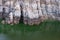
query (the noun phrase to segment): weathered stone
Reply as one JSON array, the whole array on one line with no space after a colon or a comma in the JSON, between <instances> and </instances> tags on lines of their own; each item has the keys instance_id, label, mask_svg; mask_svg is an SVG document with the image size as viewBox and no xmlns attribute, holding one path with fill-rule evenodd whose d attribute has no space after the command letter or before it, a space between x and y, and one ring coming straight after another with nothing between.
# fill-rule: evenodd
<instances>
[{"instance_id":1,"label":"weathered stone","mask_svg":"<svg viewBox=\"0 0 60 40\"><path fill-rule=\"evenodd\" d=\"M1 14L2 18L5 18L5 20L9 25L11 21L11 23L14 22L15 24L19 23L19 20L21 20L21 16L24 16L22 17L23 19L24 24L34 25L35 24L39 24L45 20L50 19L54 19L54 20L58 19L59 20L58 16L59 18L60 16L60 1L58 0L6 0L6 1L2 3L2 0L0 2L1 7L0 5L0 16ZM4 12L3 8L4 6L5 10ZM2 16L2 14L3 14L3 15Z\"/></svg>"}]
</instances>

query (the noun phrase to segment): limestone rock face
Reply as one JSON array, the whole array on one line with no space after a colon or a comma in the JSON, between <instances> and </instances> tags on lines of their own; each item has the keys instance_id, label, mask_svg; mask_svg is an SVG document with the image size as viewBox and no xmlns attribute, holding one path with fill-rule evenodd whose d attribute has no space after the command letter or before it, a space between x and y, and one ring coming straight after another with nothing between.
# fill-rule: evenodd
<instances>
[{"instance_id":1,"label":"limestone rock face","mask_svg":"<svg viewBox=\"0 0 60 40\"><path fill-rule=\"evenodd\" d=\"M2 5L2 0L0 0L0 5Z\"/></svg>"},{"instance_id":2,"label":"limestone rock face","mask_svg":"<svg viewBox=\"0 0 60 40\"><path fill-rule=\"evenodd\" d=\"M24 24L29 24L29 25L39 24L45 20L47 20L47 19L54 19L54 20L57 19L57 20L60 20L60 0L2 0L0 1L0 14L6 14L6 16L4 18L5 18L5 20L11 19L10 18L14 18L12 19L13 21L12 23L15 23L16 24L16 23L19 23L19 20L21 20L21 18L23 18L23 22L24 22ZM3 10L4 7L5 11ZM1 16L3 17L2 15ZM8 16L7 16L8 15Z\"/></svg>"}]
</instances>

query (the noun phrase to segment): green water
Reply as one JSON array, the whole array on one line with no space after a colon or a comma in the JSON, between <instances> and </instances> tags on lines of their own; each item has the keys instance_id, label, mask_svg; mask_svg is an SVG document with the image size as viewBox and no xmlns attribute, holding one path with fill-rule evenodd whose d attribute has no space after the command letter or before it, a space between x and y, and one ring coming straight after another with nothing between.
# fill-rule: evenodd
<instances>
[{"instance_id":1,"label":"green water","mask_svg":"<svg viewBox=\"0 0 60 40\"><path fill-rule=\"evenodd\" d=\"M50 20L44 22L39 25L32 25L34 26L25 25L22 23L16 25L10 26L12 25L4 24L4 25L0 23L0 40L60 40L60 21L48 21Z\"/></svg>"}]
</instances>

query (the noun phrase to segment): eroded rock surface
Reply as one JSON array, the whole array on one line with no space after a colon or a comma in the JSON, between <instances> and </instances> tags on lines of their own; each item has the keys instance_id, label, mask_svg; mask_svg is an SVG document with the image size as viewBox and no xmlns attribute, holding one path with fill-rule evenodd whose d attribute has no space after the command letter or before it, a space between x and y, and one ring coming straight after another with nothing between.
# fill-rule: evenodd
<instances>
[{"instance_id":1,"label":"eroded rock surface","mask_svg":"<svg viewBox=\"0 0 60 40\"><path fill-rule=\"evenodd\" d=\"M5 23L15 24L14 23L16 24L19 23L19 20L21 20L20 18L21 18L21 14L23 17L22 18L23 18L23 22L24 22L24 24L29 24L29 25L39 24L45 20L47 19L54 19L54 20L57 19L57 20L60 20L60 0L5 0L5 1L2 1L2 0L0 1L0 14L2 18L6 18L4 19L5 21L8 20L8 22ZM5 11L3 10L4 7ZM11 15L10 15L11 12ZM2 17L5 16L5 17ZM2 15L4 15L2 16ZM5 15L4 14L5 14ZM12 18L13 17L13 18ZM12 19L11 18L12 18Z\"/></svg>"}]
</instances>

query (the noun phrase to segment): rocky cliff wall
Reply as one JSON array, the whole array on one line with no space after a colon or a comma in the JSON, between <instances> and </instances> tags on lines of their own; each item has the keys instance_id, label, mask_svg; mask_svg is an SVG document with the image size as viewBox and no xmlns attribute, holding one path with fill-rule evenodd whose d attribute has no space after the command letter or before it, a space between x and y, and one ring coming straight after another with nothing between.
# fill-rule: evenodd
<instances>
[{"instance_id":1,"label":"rocky cliff wall","mask_svg":"<svg viewBox=\"0 0 60 40\"><path fill-rule=\"evenodd\" d=\"M35 24L33 23L38 24L42 21L48 19L55 19L60 20L60 0L8 0L6 1L4 2L6 3L2 2L4 3L0 2L2 3L2 7L4 7L1 9L5 8L5 12L7 10L6 14L8 11L8 13L12 12L13 14L13 15L17 13L17 15L20 19L21 15L23 16L23 20L26 25L27 23L30 24ZM3 12L2 10L1 12ZM10 16L11 16L11 15L10 14ZM12 18L12 20L13 20L13 19ZM15 22L16 22L16 21L15 20Z\"/></svg>"}]
</instances>

